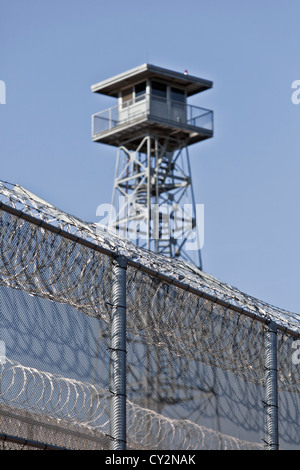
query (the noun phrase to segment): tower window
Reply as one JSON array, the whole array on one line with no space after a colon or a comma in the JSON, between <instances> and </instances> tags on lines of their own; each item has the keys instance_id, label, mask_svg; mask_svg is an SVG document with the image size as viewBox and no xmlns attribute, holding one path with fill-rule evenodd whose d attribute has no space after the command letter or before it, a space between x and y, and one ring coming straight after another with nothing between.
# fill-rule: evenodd
<instances>
[{"instance_id":1,"label":"tower window","mask_svg":"<svg viewBox=\"0 0 300 470\"><path fill-rule=\"evenodd\" d=\"M122 92L122 108L126 107L131 104L132 104L133 95L132 90L132 88L128 88Z\"/></svg>"},{"instance_id":2,"label":"tower window","mask_svg":"<svg viewBox=\"0 0 300 470\"><path fill-rule=\"evenodd\" d=\"M185 100L185 95L183 90L171 87L171 100L182 102L186 101Z\"/></svg>"},{"instance_id":3,"label":"tower window","mask_svg":"<svg viewBox=\"0 0 300 470\"><path fill-rule=\"evenodd\" d=\"M142 83L136 85L135 88L135 101L139 101L139 100L143 99L146 92L146 82L142 82Z\"/></svg>"},{"instance_id":4,"label":"tower window","mask_svg":"<svg viewBox=\"0 0 300 470\"><path fill-rule=\"evenodd\" d=\"M152 82L152 95L163 98L166 98L167 96L167 87L165 84L157 82Z\"/></svg>"}]
</instances>

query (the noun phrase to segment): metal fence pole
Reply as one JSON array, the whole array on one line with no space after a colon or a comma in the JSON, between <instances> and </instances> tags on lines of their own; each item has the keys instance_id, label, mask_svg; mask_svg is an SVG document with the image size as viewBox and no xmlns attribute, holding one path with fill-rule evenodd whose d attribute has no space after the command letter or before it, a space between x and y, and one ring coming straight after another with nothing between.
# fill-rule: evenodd
<instances>
[{"instance_id":1,"label":"metal fence pole","mask_svg":"<svg viewBox=\"0 0 300 470\"><path fill-rule=\"evenodd\" d=\"M265 355L266 353L265 363L266 373L265 377L266 393L266 399L265 403L266 407L266 439L265 437L266 445L268 450L279 450L278 429L278 393L277 370L277 325L271 321L266 325Z\"/></svg>"},{"instance_id":2,"label":"metal fence pole","mask_svg":"<svg viewBox=\"0 0 300 470\"><path fill-rule=\"evenodd\" d=\"M110 407L110 429L112 441L111 446L112 450L126 450L126 277L127 259L123 256L119 256L114 259L113 264L112 304L113 302L112 314L111 337L110 377L111 406Z\"/></svg>"}]
</instances>

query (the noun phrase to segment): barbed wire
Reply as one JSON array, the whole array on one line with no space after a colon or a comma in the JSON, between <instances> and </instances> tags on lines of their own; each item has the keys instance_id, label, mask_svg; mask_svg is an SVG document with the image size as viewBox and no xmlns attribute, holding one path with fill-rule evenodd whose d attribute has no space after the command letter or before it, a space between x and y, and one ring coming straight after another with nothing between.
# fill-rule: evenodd
<instances>
[{"instance_id":1,"label":"barbed wire","mask_svg":"<svg viewBox=\"0 0 300 470\"><path fill-rule=\"evenodd\" d=\"M24 366L7 358L2 358L2 364L0 364L0 406L7 405L11 408L29 411L34 414L45 415L51 418L60 418L62 428L67 423L76 424L82 433L87 429L100 430L104 435L109 435L109 393L101 387L56 375ZM129 447L146 449L147 448L157 449L161 448L193 450L198 449L262 449L264 445L249 442L225 435L196 424L188 420L179 420L167 418L152 410L146 409L128 400L127 405L127 415L128 443Z\"/></svg>"},{"instance_id":2,"label":"barbed wire","mask_svg":"<svg viewBox=\"0 0 300 470\"><path fill-rule=\"evenodd\" d=\"M56 327L49 334L65 328L66 318L75 319L75 311L100 323L89 325L88 330L100 327L101 334L97 340L93 337L86 361L89 366L97 347L109 349L111 314L112 259L117 254L124 254L128 260L126 293L127 299L127 364L128 446L134 448L227 448L262 448L259 417L263 415L265 323L272 319L280 328L278 332L278 383L282 398L281 409L285 440L291 444L297 441L296 425L290 411L297 410L300 379L299 367L292 361L292 342L300 335L299 316L260 301L179 260L172 260L137 247L105 227L87 223L61 211L18 185L0 182L0 284L3 291L3 331L17 330L13 336L23 357L27 357L26 347L21 346L25 336L17 336L18 328L24 332L24 311L26 311L26 340L31 340L31 325L38 321L40 332L50 327L44 320L59 305L66 305L75 309L58 315ZM36 367L22 365L8 357L1 366L0 403L41 416L55 418L90 431L96 431L110 440L108 369L107 354L99 360L97 378L102 374L101 385L42 371ZM64 354L64 364L55 363L74 373L74 359L82 348L83 341L91 341L86 324L80 323L77 335L67 349L64 337L57 343ZM34 311L25 296L16 309L17 293L9 303L6 298L10 290L54 302L46 311L38 303ZM39 364L51 364L52 358L45 348L40 358L30 357ZM44 347L48 339L35 335L36 351ZM11 325L12 311L17 322ZM240 435L250 437L243 440Z\"/></svg>"},{"instance_id":3,"label":"barbed wire","mask_svg":"<svg viewBox=\"0 0 300 470\"><path fill-rule=\"evenodd\" d=\"M300 336L299 318L298 314L274 306L246 294L234 287L217 279L213 276L194 267L179 259L170 259L138 247L128 240L118 236L114 231L102 225L95 223L88 223L55 207L19 185L0 181L0 200L3 204L7 204L16 210L23 211L35 218L85 240L89 240L114 254L124 254L131 262L166 276L183 284L229 303L234 307L240 308L266 320L270 318L284 328L290 329Z\"/></svg>"}]
</instances>

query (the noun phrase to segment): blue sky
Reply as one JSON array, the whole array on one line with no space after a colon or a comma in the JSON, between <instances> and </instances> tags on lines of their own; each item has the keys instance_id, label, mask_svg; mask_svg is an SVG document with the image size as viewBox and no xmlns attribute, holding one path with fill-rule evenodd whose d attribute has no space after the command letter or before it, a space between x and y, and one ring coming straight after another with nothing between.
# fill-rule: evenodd
<instances>
[{"instance_id":1,"label":"blue sky","mask_svg":"<svg viewBox=\"0 0 300 470\"><path fill-rule=\"evenodd\" d=\"M213 89L196 96L189 103L214 110L215 133L213 138L189 148L196 203L205 205L205 241L202 254L204 270L247 293L277 306L300 313L299 281L300 277L299 246L300 106L292 103L292 81L300 79L299 30L300 4L299 0L187 0L117 1L87 0L0 0L0 79L6 83L6 104L0 104L0 150L1 162L0 179L20 184L62 209L88 221L97 222L96 209L99 204L110 203L117 150L91 141L91 115L114 104L110 99L93 94L90 89L92 84L147 62L181 72L187 69L189 73L213 81Z\"/></svg>"}]
</instances>

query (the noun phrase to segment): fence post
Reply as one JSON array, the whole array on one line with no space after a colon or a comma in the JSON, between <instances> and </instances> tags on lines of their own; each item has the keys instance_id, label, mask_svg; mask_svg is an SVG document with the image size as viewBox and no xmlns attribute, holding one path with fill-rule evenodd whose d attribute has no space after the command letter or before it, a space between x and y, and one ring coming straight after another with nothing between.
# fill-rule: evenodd
<instances>
[{"instance_id":1,"label":"fence post","mask_svg":"<svg viewBox=\"0 0 300 470\"><path fill-rule=\"evenodd\" d=\"M110 416L110 431L112 440L111 447L112 450L126 450L126 277L127 259L123 256L118 256L113 261L112 301L111 345L110 368L110 391L111 395Z\"/></svg>"},{"instance_id":2,"label":"fence post","mask_svg":"<svg viewBox=\"0 0 300 470\"><path fill-rule=\"evenodd\" d=\"M266 395L265 399L266 413L266 442L267 450L279 450L278 431L278 394L277 371L277 325L271 320L266 326L265 353L265 363L266 373L265 377Z\"/></svg>"}]
</instances>

